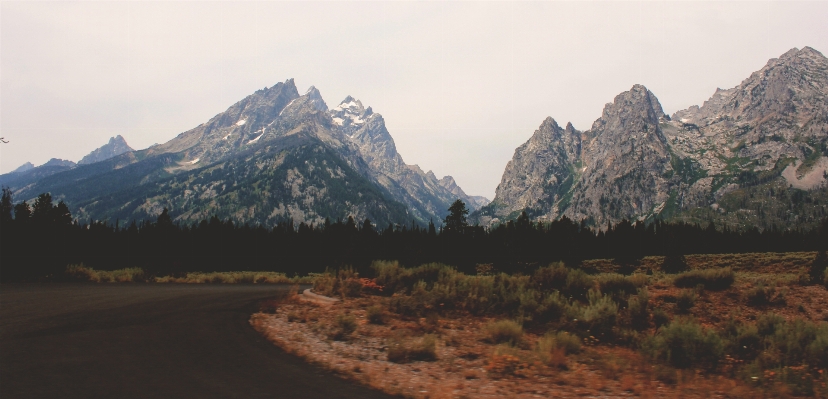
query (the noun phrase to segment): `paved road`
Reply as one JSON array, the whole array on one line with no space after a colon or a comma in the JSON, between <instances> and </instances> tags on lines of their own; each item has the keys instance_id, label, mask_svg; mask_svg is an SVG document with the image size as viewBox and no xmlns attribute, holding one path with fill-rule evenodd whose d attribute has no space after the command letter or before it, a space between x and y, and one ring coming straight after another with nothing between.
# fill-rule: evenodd
<instances>
[{"instance_id":1,"label":"paved road","mask_svg":"<svg viewBox=\"0 0 828 399\"><path fill-rule=\"evenodd\" d=\"M2 284L0 288L0 397L5 398L389 398L389 396L345 382L282 351L264 339L248 325L248 319L259 301L285 292L286 287L258 285L43 284L22 285Z\"/></svg>"}]
</instances>

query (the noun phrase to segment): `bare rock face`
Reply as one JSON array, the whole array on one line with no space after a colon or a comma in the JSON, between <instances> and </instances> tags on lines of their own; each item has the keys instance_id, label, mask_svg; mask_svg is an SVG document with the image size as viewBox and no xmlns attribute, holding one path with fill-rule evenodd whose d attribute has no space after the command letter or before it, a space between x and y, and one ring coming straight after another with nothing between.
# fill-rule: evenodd
<instances>
[{"instance_id":1,"label":"bare rock face","mask_svg":"<svg viewBox=\"0 0 828 399\"><path fill-rule=\"evenodd\" d=\"M80 165L90 164L106 160L128 152L134 151L126 142L124 138L120 135L110 138L109 142L103 146L94 150L89 154L83 157L77 164Z\"/></svg>"},{"instance_id":2,"label":"bare rock face","mask_svg":"<svg viewBox=\"0 0 828 399\"><path fill-rule=\"evenodd\" d=\"M739 227L746 226L745 221L765 227L775 223L812 223L826 210L819 198L828 197L828 59L814 49L807 47L801 50L794 49L770 61L738 86L727 90L718 89L703 105L676 112L672 118L665 115L655 95L639 84L618 95L589 130L580 135L573 129L562 129L549 117L528 141L518 148L507 166L493 202L472 216L482 223L494 223L515 217L524 210L536 220L550 220L564 216L599 227L622 220L650 220L657 217L700 222L718 218ZM786 203L773 203L767 208L784 217L770 215L761 208L779 196L780 190L799 189L816 199L814 207L794 209ZM758 193L767 193L771 200L753 200Z\"/></svg>"},{"instance_id":3,"label":"bare rock face","mask_svg":"<svg viewBox=\"0 0 828 399\"><path fill-rule=\"evenodd\" d=\"M500 183L496 191L495 204L502 206L498 213L500 217L527 209L533 214L551 217L557 216L556 204L566 195L582 171L577 168L581 153L581 134L569 122L565 129L561 128L554 119L548 116L528 141L516 149L514 157L507 165Z\"/></svg>"},{"instance_id":4,"label":"bare rock face","mask_svg":"<svg viewBox=\"0 0 828 399\"><path fill-rule=\"evenodd\" d=\"M282 83L278 83L272 87L259 90L233 105L225 111L213 117L207 122L180 134L168 142L148 148L146 156L155 156L163 154L182 154L183 158L178 165L171 166L169 171L174 172L181 169L185 170L206 165L232 156L246 147L259 141L267 129L271 127L290 103L300 97L292 78Z\"/></svg>"},{"instance_id":5,"label":"bare rock face","mask_svg":"<svg viewBox=\"0 0 828 399\"><path fill-rule=\"evenodd\" d=\"M677 142L677 149L703 164L711 175L724 174L730 165L727 160L736 157L747 158L754 164L740 170L751 171L773 170L781 159L790 158L803 159L816 152L822 152L820 145L828 134L828 60L816 50L806 47L802 50L792 49L777 59L771 59L764 68L754 73L737 87L727 90L719 90L700 107L692 107L675 113L671 127L672 135Z\"/></svg>"},{"instance_id":6,"label":"bare rock face","mask_svg":"<svg viewBox=\"0 0 828 399\"><path fill-rule=\"evenodd\" d=\"M390 192L394 198L408 206L414 217L422 221L443 219L451 203L458 199L463 200L473 211L479 208L478 202L470 197L456 184L450 175L439 180L432 172L424 172L416 165L407 165L397 151L394 141L387 129L382 115L374 112L370 107L365 108L361 101L348 96L336 107L329 111L333 126L345 136L355 145L362 159L368 164L371 177L381 186Z\"/></svg>"},{"instance_id":7,"label":"bare rock face","mask_svg":"<svg viewBox=\"0 0 828 399\"><path fill-rule=\"evenodd\" d=\"M595 121L591 129L586 132L581 158L583 165L579 184L565 213L570 218L576 220L592 218L598 226L625 218L636 218L650 213L657 206L666 201L669 195L669 181L663 176L671 170L669 148L659 125L668 119L655 96L643 86L635 85L631 90L618 95L612 103L605 106L602 117Z\"/></svg>"}]
</instances>

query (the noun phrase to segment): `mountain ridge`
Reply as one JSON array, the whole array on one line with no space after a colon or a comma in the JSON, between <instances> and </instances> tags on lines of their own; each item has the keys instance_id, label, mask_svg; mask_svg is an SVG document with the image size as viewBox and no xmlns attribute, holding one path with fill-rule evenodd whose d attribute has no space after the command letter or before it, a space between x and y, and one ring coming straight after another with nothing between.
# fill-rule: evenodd
<instances>
[{"instance_id":1,"label":"mountain ridge","mask_svg":"<svg viewBox=\"0 0 828 399\"><path fill-rule=\"evenodd\" d=\"M714 220L733 228L812 225L825 213L828 161L828 60L811 47L793 49L774 59L732 89L718 89L704 104L678 111L671 117L665 114L656 96L643 85L637 85L614 97L588 131L565 134L552 117L547 118L525 144L518 147L506 168L492 203L472 215L472 220L487 226L512 220L523 210L535 220L549 221L564 217L601 228L624 219L635 220L673 219L699 223ZM809 205L786 203L785 196L804 197ZM775 199L763 203L761 194ZM804 194L798 194L787 189L805 190Z\"/></svg>"},{"instance_id":2,"label":"mountain ridge","mask_svg":"<svg viewBox=\"0 0 828 399\"><path fill-rule=\"evenodd\" d=\"M65 199L81 219L106 220L152 219L166 207L178 222L191 223L215 213L242 223L270 225L290 219L293 223L318 224L325 220L352 217L360 220L368 218L375 222L407 224L413 219L423 225L432 220L441 220L451 202L460 197L476 210L481 199L470 198L455 184L443 187L437 178L422 172L416 165L405 165L381 116L350 96L336 108L329 109L318 89L312 86L300 96L293 79L256 91L205 122L176 136L168 142L142 150L123 153L99 162L82 164L51 176L37 176L33 179L12 181L19 197L30 198L47 190L57 199ZM304 163L294 164L297 156L305 156Z\"/></svg>"}]
</instances>

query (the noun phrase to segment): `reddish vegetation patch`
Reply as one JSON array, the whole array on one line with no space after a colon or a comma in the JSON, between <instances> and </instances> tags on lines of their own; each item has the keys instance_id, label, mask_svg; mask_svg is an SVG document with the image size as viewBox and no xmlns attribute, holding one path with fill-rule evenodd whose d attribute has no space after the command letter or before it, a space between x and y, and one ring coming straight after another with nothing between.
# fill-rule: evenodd
<instances>
[{"instance_id":1,"label":"reddish vegetation patch","mask_svg":"<svg viewBox=\"0 0 828 399\"><path fill-rule=\"evenodd\" d=\"M694 398L755 396L756 392L738 381L691 371L665 370L631 349L586 342L579 354L566 355L562 350L543 363L535 349L539 336L530 332L524 335L524 341L516 347L498 346L487 343L483 327L494 319L457 314L445 318L413 319L387 313L383 325L368 324L366 310L373 305L382 305L387 298L369 297L346 300L324 307L313 303L287 300L275 309L275 314L257 313L252 316L250 323L276 345L311 362L337 372L343 377L386 392L413 398L472 398L605 397L687 397ZM437 337L436 361L388 362L389 342L416 342L427 334ZM331 339L337 327L337 317L342 315L353 317L357 322L357 329L341 341Z\"/></svg>"}]
</instances>

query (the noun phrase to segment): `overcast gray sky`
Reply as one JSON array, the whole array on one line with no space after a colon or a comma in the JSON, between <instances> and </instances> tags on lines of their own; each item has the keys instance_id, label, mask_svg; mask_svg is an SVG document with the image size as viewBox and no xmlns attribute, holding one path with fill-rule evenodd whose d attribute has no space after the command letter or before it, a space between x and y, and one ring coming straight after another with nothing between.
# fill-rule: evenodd
<instances>
[{"instance_id":1,"label":"overcast gray sky","mask_svg":"<svg viewBox=\"0 0 828 399\"><path fill-rule=\"evenodd\" d=\"M828 3L824 2L449 2L141 2L22 3L0 2L0 134L12 142L0 145L0 174L29 161L38 166L53 157L75 161L119 133L137 150L163 142L203 122L258 89L294 77L301 92L315 84L331 107L350 94L382 114L403 158L441 176L451 174L468 194L491 197L516 147L526 141L547 115L564 124L570 120L578 129L587 130L614 96L640 82L656 94L668 114L704 101L719 87L732 88L771 59L794 47L810 46L824 53L828 50Z\"/></svg>"}]
</instances>

